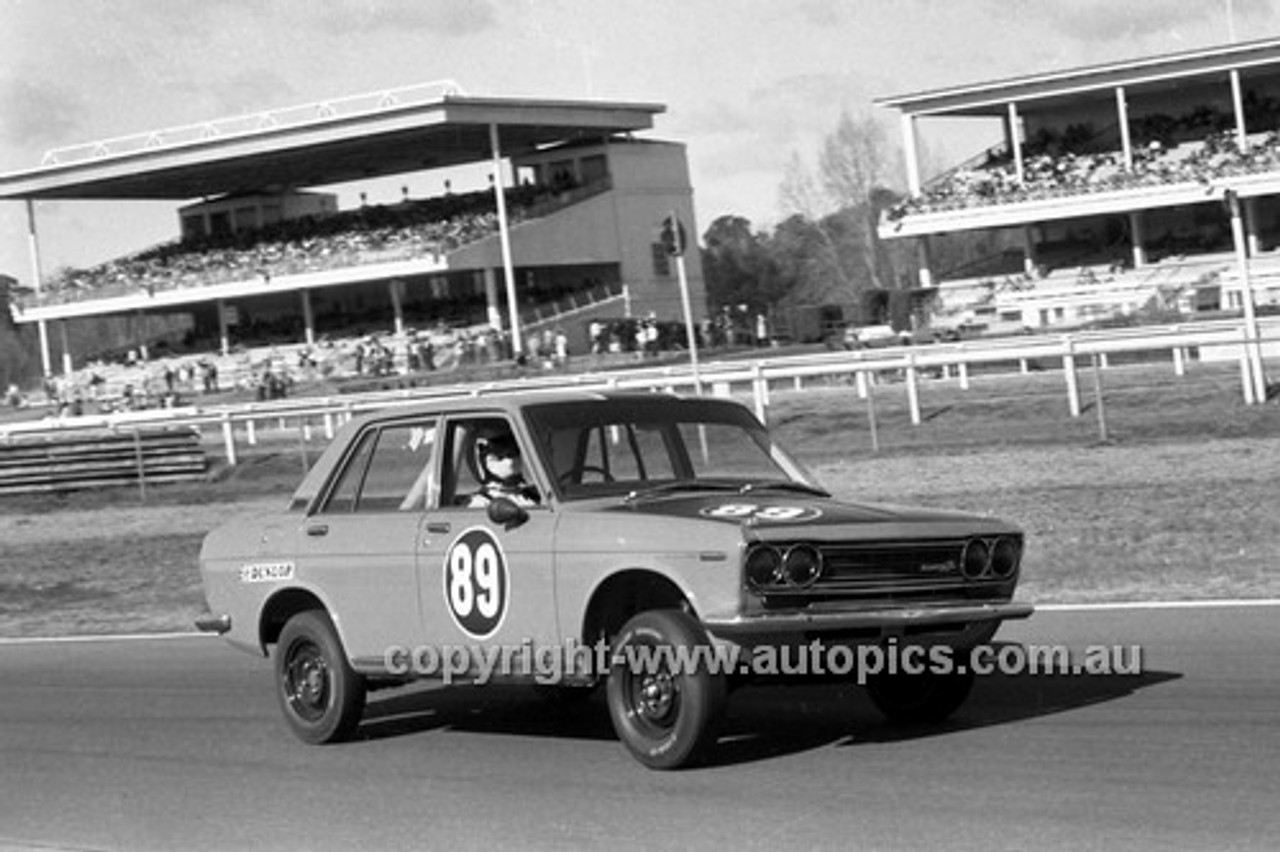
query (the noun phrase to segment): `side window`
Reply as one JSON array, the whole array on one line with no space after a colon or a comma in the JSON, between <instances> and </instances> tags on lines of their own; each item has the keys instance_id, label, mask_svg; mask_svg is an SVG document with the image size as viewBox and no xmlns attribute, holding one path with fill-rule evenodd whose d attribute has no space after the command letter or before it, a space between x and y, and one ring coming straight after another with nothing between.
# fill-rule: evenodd
<instances>
[{"instance_id":1,"label":"side window","mask_svg":"<svg viewBox=\"0 0 1280 852\"><path fill-rule=\"evenodd\" d=\"M429 421L390 424L366 434L344 470L325 507L325 512L353 512L420 511L435 501L433 455L437 432L436 423Z\"/></svg>"},{"instance_id":2,"label":"side window","mask_svg":"<svg viewBox=\"0 0 1280 852\"><path fill-rule=\"evenodd\" d=\"M493 496L504 496L534 504L541 501L524 461L526 455L511 424L501 417L476 417L453 420L448 423L440 506L482 508Z\"/></svg>"},{"instance_id":3,"label":"side window","mask_svg":"<svg viewBox=\"0 0 1280 852\"><path fill-rule=\"evenodd\" d=\"M389 425L380 431L356 506L356 512L405 511L424 509L428 495L428 486L432 477L432 453L436 439L436 425L418 422Z\"/></svg>"},{"instance_id":4,"label":"side window","mask_svg":"<svg viewBox=\"0 0 1280 852\"><path fill-rule=\"evenodd\" d=\"M359 440L359 444L349 458L330 494L322 511L330 513L341 513L353 511L376 436L376 430L368 430Z\"/></svg>"}]
</instances>

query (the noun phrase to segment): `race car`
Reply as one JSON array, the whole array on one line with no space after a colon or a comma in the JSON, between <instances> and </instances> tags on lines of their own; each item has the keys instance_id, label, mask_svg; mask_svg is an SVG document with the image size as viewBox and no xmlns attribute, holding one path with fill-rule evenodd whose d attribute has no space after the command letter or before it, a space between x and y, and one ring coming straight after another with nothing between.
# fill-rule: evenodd
<instances>
[{"instance_id":1,"label":"race car","mask_svg":"<svg viewBox=\"0 0 1280 852\"><path fill-rule=\"evenodd\" d=\"M890 720L940 722L964 703L975 677L962 655L990 641L1003 620L1028 617L1033 607L1013 599L1025 540L1017 527L990 517L835 500L746 407L730 399L652 393L530 392L428 400L383 410L346 423L280 512L212 531L202 545L200 564L209 613L196 623L250 652L272 658L279 704L291 730L306 743L328 743L356 737L369 691L426 678L455 682L529 681L571 692L602 687L615 731L628 750L649 768L672 769L711 758L730 688L751 680L800 674L856 677Z\"/></svg>"}]
</instances>

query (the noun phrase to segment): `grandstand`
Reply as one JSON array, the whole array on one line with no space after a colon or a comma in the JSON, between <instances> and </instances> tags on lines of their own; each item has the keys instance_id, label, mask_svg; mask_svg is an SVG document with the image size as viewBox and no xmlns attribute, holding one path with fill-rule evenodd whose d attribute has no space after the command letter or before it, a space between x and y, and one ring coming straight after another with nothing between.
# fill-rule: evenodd
<instances>
[{"instance_id":1,"label":"grandstand","mask_svg":"<svg viewBox=\"0 0 1280 852\"><path fill-rule=\"evenodd\" d=\"M63 373L122 352L70 351L68 325L93 317L181 317L186 332L166 350L219 365L224 377L267 355L291 362L328 351L336 362L375 344L393 353L398 370L419 362L417 347L429 344L443 365L461 348L475 346L504 359L527 351L526 333L564 332L574 352L586 351L589 321L634 315L680 320L683 308L675 272L659 242L659 223L674 211L696 234L686 153L680 143L640 138L665 108L657 104L471 97L452 84L425 84L193 126L159 130L50 151L37 168L0 175L0 199L25 202L35 249L29 281L20 281L11 308L14 322L39 326L45 375L54 373L54 348L60 349ZM89 199L114 201L125 216L129 200L174 201L174 239L89 268L49 276L41 266L35 201ZM439 195L412 198L406 185L398 202L340 209L334 187L357 188L377 179L425 173L444 189ZM455 194L447 178L458 167L488 168L490 188ZM703 315L704 291L696 245L689 245L688 284L696 315ZM128 346L145 361L154 339Z\"/></svg>"},{"instance_id":2,"label":"grandstand","mask_svg":"<svg viewBox=\"0 0 1280 852\"><path fill-rule=\"evenodd\" d=\"M1239 253L1246 254L1255 305L1280 305L1280 58L1280 40L1273 39L884 98L876 104L899 112L906 151L908 198L883 216L878 233L885 240L912 239L920 249L922 286L935 292L933 322L945 326L966 326L985 331L1066 328L1108 321L1146 311L1162 315L1242 310L1245 285ZM925 181L917 141L930 122L961 119L997 131L1001 142ZM949 234L982 231L998 234L1015 250L951 271L934 268L934 259ZM1243 227L1238 247L1226 192L1240 198Z\"/></svg>"}]
</instances>

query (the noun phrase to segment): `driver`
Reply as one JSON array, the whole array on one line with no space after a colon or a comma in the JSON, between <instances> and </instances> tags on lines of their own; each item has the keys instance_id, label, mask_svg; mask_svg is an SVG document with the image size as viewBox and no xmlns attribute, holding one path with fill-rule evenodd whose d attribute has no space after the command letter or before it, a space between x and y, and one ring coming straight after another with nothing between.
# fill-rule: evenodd
<instances>
[{"instance_id":1,"label":"driver","mask_svg":"<svg viewBox=\"0 0 1280 852\"><path fill-rule=\"evenodd\" d=\"M503 497L521 506L534 506L540 501L537 489L526 481L523 474L523 465L519 447L513 435L505 433L478 442L477 448L483 477L480 488L470 499L468 507L486 507L495 499Z\"/></svg>"}]
</instances>

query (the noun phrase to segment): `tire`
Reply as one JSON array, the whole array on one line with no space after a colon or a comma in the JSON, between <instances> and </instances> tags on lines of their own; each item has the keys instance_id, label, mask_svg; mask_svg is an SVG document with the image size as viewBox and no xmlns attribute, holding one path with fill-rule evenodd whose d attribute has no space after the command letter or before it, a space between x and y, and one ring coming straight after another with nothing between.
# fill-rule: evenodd
<instances>
[{"instance_id":1,"label":"tire","mask_svg":"<svg viewBox=\"0 0 1280 852\"><path fill-rule=\"evenodd\" d=\"M626 648L710 648L710 642L698 622L690 616L677 610L655 610L637 614L625 624L613 645L614 660L606 686L607 702L614 729L622 742L635 758L649 768L664 770L694 765L705 758L715 743L717 727L725 699L725 682L722 675L712 674L701 664L693 671L672 671L669 660L657 659L664 664L649 671L635 671L626 662Z\"/></svg>"},{"instance_id":2,"label":"tire","mask_svg":"<svg viewBox=\"0 0 1280 852\"><path fill-rule=\"evenodd\" d=\"M939 674L927 672L913 675L903 674L882 674L871 676L867 682L868 693L874 705L889 721L900 724L919 724L940 723L953 714L967 699L976 678L972 671L962 673Z\"/></svg>"},{"instance_id":3,"label":"tire","mask_svg":"<svg viewBox=\"0 0 1280 852\"><path fill-rule=\"evenodd\" d=\"M274 665L278 699L286 721L296 737L310 744L339 742L351 737L359 723L365 705L366 687L363 677L352 670L330 619L324 611L312 610L294 615L284 626L275 649Z\"/></svg>"}]
</instances>

